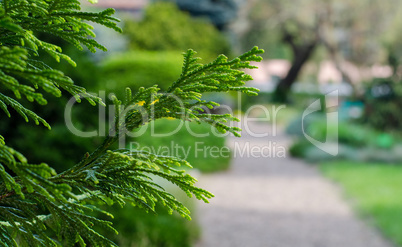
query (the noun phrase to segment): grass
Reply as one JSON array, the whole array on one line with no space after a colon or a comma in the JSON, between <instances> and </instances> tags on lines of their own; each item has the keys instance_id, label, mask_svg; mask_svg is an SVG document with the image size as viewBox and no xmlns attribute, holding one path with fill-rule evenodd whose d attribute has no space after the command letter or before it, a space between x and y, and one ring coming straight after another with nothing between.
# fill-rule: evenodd
<instances>
[{"instance_id":1,"label":"grass","mask_svg":"<svg viewBox=\"0 0 402 247\"><path fill-rule=\"evenodd\" d=\"M396 166L380 164L372 164L356 163L344 161L342 162L336 162L326 163L321 166L321 169L325 175L339 183L344 189L346 196L352 199L358 212L365 218L369 218L380 231L388 238L402 247L402 170L402 166Z\"/></svg>"}]
</instances>

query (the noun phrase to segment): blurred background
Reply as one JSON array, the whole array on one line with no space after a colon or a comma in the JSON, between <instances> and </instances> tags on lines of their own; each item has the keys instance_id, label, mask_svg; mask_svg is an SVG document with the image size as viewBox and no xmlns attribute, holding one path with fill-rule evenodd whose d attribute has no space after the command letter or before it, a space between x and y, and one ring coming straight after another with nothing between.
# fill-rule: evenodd
<instances>
[{"instance_id":1,"label":"blurred background","mask_svg":"<svg viewBox=\"0 0 402 247\"><path fill-rule=\"evenodd\" d=\"M64 62L54 66L63 71L78 84L95 93L105 90L122 96L126 87L136 89L157 84L164 90L181 74L182 52L190 48L196 50L205 63L222 53L232 57L247 51L256 45L266 50L258 70L248 71L255 80L247 85L261 89L259 96L251 97L234 94L221 95L207 94L208 99L230 106L241 118L245 114L259 119L250 125L263 133L275 125L278 131L262 140L245 134L245 142L262 146L273 140L286 148L286 157L236 158L232 149L232 157L216 157L212 155L199 158L191 152L187 158L194 167L200 181L207 181L206 187L229 202L226 208L212 200L211 205L202 206L178 192L174 192L193 212L193 221L187 221L174 214L169 216L161 206L158 216L147 214L130 206L113 209L115 227L121 233L117 236L109 236L121 246L280 246L370 246L363 239L374 246L402 246L402 81L402 2L398 0L339 0L335 1L303 0L182 0L162 1L140 0L99 0L97 5L82 1L85 9L92 11L115 7L125 33L119 34L96 25L97 40L108 48L110 52L93 54L78 51L71 45L51 37L41 37L58 43L79 65L76 69ZM20 123L20 119L14 118L1 121L0 126L9 144L24 153L31 162L45 162L61 171L79 161L83 154L100 144L103 138L81 138L70 133L64 123L64 108L68 99L66 95L62 100L49 100L49 107L34 109L52 125L51 131ZM202 142L204 146L233 147L235 140L230 137L209 136L196 138L184 128L172 136L153 138L149 129L141 136L127 140L148 147L170 146L172 142L184 147L195 148L195 142ZM107 118L99 121L98 108L82 103L73 108L74 125L81 130L97 130L100 124L107 125ZM311 218L333 199L345 210L352 210L347 220L335 224L327 217ZM319 141L338 145L338 154L333 156L316 147L305 138L305 134ZM154 124L155 133L167 133L176 128L180 122L164 118ZM293 186L301 189L308 179L319 179L317 186L340 188L340 192L331 190L319 191L307 186L305 190L292 190ZM289 221L273 218L275 212L269 209L273 197L276 201ZM318 98L322 109L302 119L303 111ZM337 90L337 107L327 109L325 95ZM247 195L254 198L237 211L230 211L241 197ZM268 118L265 110L280 106L284 106L274 120ZM210 126L191 125L192 132L205 133L210 132ZM327 122L327 112L338 112L338 121ZM286 211L281 203L290 205L306 202L296 210L291 208ZM250 189L235 191L230 183ZM220 221L215 216L225 212L229 215ZM275 185L275 176L280 176L284 183ZM254 188L241 179L251 178ZM258 210L253 207L260 203L268 206ZM359 225L357 230L350 230L349 223ZM329 137L332 130L338 133L337 139ZM308 204L318 198L313 195L322 196L314 205ZM286 191L299 194L295 197L287 195ZM264 231L251 231L256 225ZM344 227L350 234L339 232ZM300 228L307 229L299 236ZM267 192L270 188L278 188L273 192ZM329 229L321 233L323 225Z\"/></svg>"}]
</instances>

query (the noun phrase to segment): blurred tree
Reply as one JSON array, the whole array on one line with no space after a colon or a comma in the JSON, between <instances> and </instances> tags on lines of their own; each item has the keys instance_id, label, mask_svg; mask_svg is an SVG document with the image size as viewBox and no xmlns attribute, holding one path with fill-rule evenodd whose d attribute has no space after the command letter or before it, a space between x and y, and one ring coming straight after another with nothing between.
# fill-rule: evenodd
<instances>
[{"instance_id":1,"label":"blurred tree","mask_svg":"<svg viewBox=\"0 0 402 247\"><path fill-rule=\"evenodd\" d=\"M389 25L385 32L386 32L382 39L383 43L387 50L387 59L389 64L393 70L393 79L396 81L402 81L402 72L399 68L402 61L402 43L400 42L402 39L402 32L399 30L402 30L402 15L396 15L394 20L391 25ZM402 13L402 4L400 4L394 8L397 13Z\"/></svg>"},{"instance_id":2,"label":"blurred tree","mask_svg":"<svg viewBox=\"0 0 402 247\"><path fill-rule=\"evenodd\" d=\"M359 64L371 64L384 61L384 48L380 37L395 20L397 11L401 5L400 1L394 0L377 1L365 0L348 1L344 0L335 1L331 0L326 1L310 0L295 1L285 0L255 0L249 3L253 5L252 17L250 16L251 26L259 26L258 30L262 38L268 33L279 34L281 42L291 48L292 56L292 65L287 75L281 80L276 89L274 100L279 101L286 101L287 95L292 85L296 80L305 63L309 60L320 45L325 48L329 57L343 76L343 80L353 85L351 79L342 66L343 60L347 60ZM254 36L258 36L254 27L244 36L249 36L251 31Z\"/></svg>"},{"instance_id":3,"label":"blurred tree","mask_svg":"<svg viewBox=\"0 0 402 247\"><path fill-rule=\"evenodd\" d=\"M180 65L182 64L182 58L178 52L174 51L140 51L136 50L122 53L115 53L107 57L102 61L100 66L102 73L99 81L99 85L102 85L105 90L113 92L120 96L124 96L124 88L129 87L136 91L138 91L140 87L148 87L156 84L163 90L167 90L170 85L181 73Z\"/></svg>"},{"instance_id":4,"label":"blurred tree","mask_svg":"<svg viewBox=\"0 0 402 247\"><path fill-rule=\"evenodd\" d=\"M180 11L176 5L168 2L158 2L150 5L146 10L144 18L140 22L126 21L125 31L129 38L129 44L131 48L136 49L153 50L157 51L164 50L185 50L191 47L205 56L212 57L222 53L227 54L230 52L230 47L228 42L224 36L210 23L206 20L202 19L193 19L190 15Z\"/></svg>"}]
</instances>

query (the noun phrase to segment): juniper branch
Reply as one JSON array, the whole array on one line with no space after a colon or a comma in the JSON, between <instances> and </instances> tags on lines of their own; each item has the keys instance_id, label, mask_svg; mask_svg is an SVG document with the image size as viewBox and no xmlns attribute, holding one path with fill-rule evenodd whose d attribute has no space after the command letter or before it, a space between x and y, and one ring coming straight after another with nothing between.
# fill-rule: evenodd
<instances>
[{"instance_id":1,"label":"juniper branch","mask_svg":"<svg viewBox=\"0 0 402 247\"><path fill-rule=\"evenodd\" d=\"M121 205L129 202L154 213L156 203L161 203L171 212L176 211L184 217L190 219L190 211L162 187L153 181L152 177L156 176L169 181L191 196L206 202L213 197L212 193L195 186L197 180L178 167L185 166L192 167L186 161L173 157L168 157L136 150L109 150L112 144L127 133L149 122L168 117L187 121L204 122L213 126L220 132L228 131L239 137L240 129L226 124L231 121L239 120L228 114L206 114L203 109L218 106L215 102L202 100L203 93L238 91L253 95L259 90L244 86L245 82L253 79L240 69L244 68L253 69L249 61L260 61L262 51L256 47L250 51L232 60L222 55L209 64L201 64L194 51L188 50L184 55L182 74L166 92L160 91L158 87L142 88L134 94L127 88L125 101L114 98L113 102L116 107L115 124L102 145L71 169L59 174L46 164L30 164L22 154L5 144L4 138L0 135L0 244L4 246L17 246L17 241L23 244L37 246L72 246L79 244L83 246L87 243L93 246L109 246L115 244L95 231L94 226L100 226L115 232L109 221L100 220L89 215L92 210L98 210L96 205L103 203L117 203ZM33 58L46 51L57 61L63 59L75 65L74 61L64 54L59 46L39 40L32 31L44 32L64 39L80 49L84 46L93 51L106 49L89 37L94 35L91 26L83 20L94 22L119 31L111 9L96 13L81 12L79 0L2 0L0 6L0 85L7 90L0 92L0 108L10 117L9 107L15 109L26 121L31 120L50 128L46 121L19 103L19 99L23 96L40 104L47 104L46 98L38 90L57 96L61 95L62 89L70 93L79 100L84 96L91 104L102 103L100 99L87 94L84 88L75 85L70 78ZM49 237L48 232L53 232L55 236ZM11 91L16 99L8 95ZM9 175L11 170L15 175Z\"/></svg>"}]
</instances>

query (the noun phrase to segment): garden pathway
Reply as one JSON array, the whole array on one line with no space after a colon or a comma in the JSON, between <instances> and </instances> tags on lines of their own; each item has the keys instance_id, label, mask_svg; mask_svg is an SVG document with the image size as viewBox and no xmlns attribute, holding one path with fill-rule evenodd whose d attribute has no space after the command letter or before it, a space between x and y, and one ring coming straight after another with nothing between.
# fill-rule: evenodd
<instances>
[{"instance_id":1,"label":"garden pathway","mask_svg":"<svg viewBox=\"0 0 402 247\"><path fill-rule=\"evenodd\" d=\"M287 157L283 158L260 158L240 157L239 148L249 145L250 151L254 146L254 155L257 156L259 147L267 146L271 141L271 151L274 147L280 151L280 146L287 148L290 142L289 138L280 133L273 137L257 138L243 132L243 138L230 138L230 144L233 148L237 148L231 169L225 172L209 175L203 175L199 180L199 185L213 192L216 197L211 200L210 204L200 203L198 216L202 230L202 236L196 247L387 247L392 246L374 228L370 227L354 215L350 207L342 198L340 189L333 183L322 177L315 167L298 160ZM272 131L272 127L262 123L249 124L251 131L260 133Z\"/></svg>"}]
</instances>

